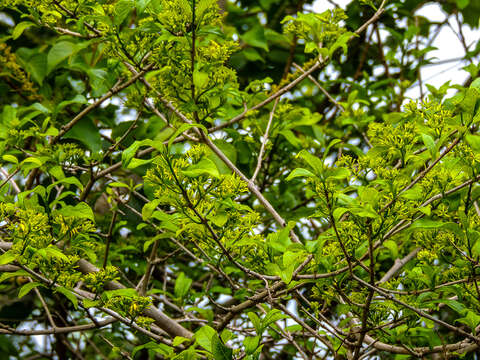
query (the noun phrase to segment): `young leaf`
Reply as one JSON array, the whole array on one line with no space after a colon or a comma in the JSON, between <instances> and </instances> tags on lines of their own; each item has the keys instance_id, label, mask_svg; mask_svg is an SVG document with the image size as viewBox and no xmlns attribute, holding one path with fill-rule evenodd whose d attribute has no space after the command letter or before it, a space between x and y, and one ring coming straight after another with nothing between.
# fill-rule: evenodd
<instances>
[{"instance_id":1,"label":"young leaf","mask_svg":"<svg viewBox=\"0 0 480 360\"><path fill-rule=\"evenodd\" d=\"M14 252L10 251L8 251L1 255L0 256L0 265L3 265L8 264L16 260L17 256Z\"/></svg>"},{"instance_id":2,"label":"young leaf","mask_svg":"<svg viewBox=\"0 0 480 360\"><path fill-rule=\"evenodd\" d=\"M232 349L231 349L225 345L223 343L219 337L216 333L212 337L212 354L216 360L232 360L233 358L233 353Z\"/></svg>"},{"instance_id":3,"label":"young leaf","mask_svg":"<svg viewBox=\"0 0 480 360\"><path fill-rule=\"evenodd\" d=\"M60 63L72 55L78 50L76 44L69 41L60 41L53 45L48 54L47 59L47 73L49 73Z\"/></svg>"},{"instance_id":4,"label":"young leaf","mask_svg":"<svg viewBox=\"0 0 480 360\"><path fill-rule=\"evenodd\" d=\"M254 353L257 348L259 344L260 336L251 337L249 336L244 339L243 343L245 347L245 351L247 354L251 354Z\"/></svg>"},{"instance_id":5,"label":"young leaf","mask_svg":"<svg viewBox=\"0 0 480 360\"><path fill-rule=\"evenodd\" d=\"M18 164L18 160L15 156L8 154L6 154L2 156L2 159L8 162L9 162L13 163Z\"/></svg>"},{"instance_id":6,"label":"young leaf","mask_svg":"<svg viewBox=\"0 0 480 360\"><path fill-rule=\"evenodd\" d=\"M182 299L185 297L189 290L192 283L192 279L186 277L184 273L182 271L178 276L176 280L174 289L174 293L176 297Z\"/></svg>"},{"instance_id":7,"label":"young leaf","mask_svg":"<svg viewBox=\"0 0 480 360\"><path fill-rule=\"evenodd\" d=\"M182 171L185 176L194 178L199 176L206 175L217 179L220 175L218 170L214 162L207 158L204 158L196 164L194 164Z\"/></svg>"},{"instance_id":8,"label":"young leaf","mask_svg":"<svg viewBox=\"0 0 480 360\"><path fill-rule=\"evenodd\" d=\"M289 181L294 178L299 177L315 177L315 175L308 170L306 169L300 168L296 168L290 173L286 179L288 181Z\"/></svg>"},{"instance_id":9,"label":"young leaf","mask_svg":"<svg viewBox=\"0 0 480 360\"><path fill-rule=\"evenodd\" d=\"M18 293L18 297L19 299L26 295L27 294L33 289L43 284L39 283L40 282L29 282L21 287Z\"/></svg>"},{"instance_id":10,"label":"young leaf","mask_svg":"<svg viewBox=\"0 0 480 360\"><path fill-rule=\"evenodd\" d=\"M63 294L71 302L76 310L78 309L78 300L74 293L70 290L64 287L60 286L55 289L56 292L59 292Z\"/></svg>"},{"instance_id":11,"label":"young leaf","mask_svg":"<svg viewBox=\"0 0 480 360\"><path fill-rule=\"evenodd\" d=\"M248 315L249 318L256 330L257 334L261 334L263 331L262 323L259 317L253 312L249 312Z\"/></svg>"},{"instance_id":12,"label":"young leaf","mask_svg":"<svg viewBox=\"0 0 480 360\"><path fill-rule=\"evenodd\" d=\"M202 347L209 352L212 352L212 338L217 334L215 330L209 326L205 325L200 328L195 334L196 343L200 345Z\"/></svg>"},{"instance_id":13,"label":"young leaf","mask_svg":"<svg viewBox=\"0 0 480 360\"><path fill-rule=\"evenodd\" d=\"M66 217L75 217L79 218L88 219L94 222L95 221L94 216L93 210L86 203L82 202L83 203L79 203L75 206L67 205L56 211L58 213Z\"/></svg>"},{"instance_id":14,"label":"young leaf","mask_svg":"<svg viewBox=\"0 0 480 360\"><path fill-rule=\"evenodd\" d=\"M14 40L20 37L24 31L28 28L33 25L35 25L35 23L29 21L25 21L17 24L12 32L12 39Z\"/></svg>"}]
</instances>

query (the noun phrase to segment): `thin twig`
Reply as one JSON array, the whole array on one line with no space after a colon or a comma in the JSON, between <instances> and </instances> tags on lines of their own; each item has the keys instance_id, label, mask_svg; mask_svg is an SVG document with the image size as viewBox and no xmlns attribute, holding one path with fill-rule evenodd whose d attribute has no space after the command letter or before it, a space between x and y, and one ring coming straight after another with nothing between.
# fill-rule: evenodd
<instances>
[{"instance_id":1,"label":"thin twig","mask_svg":"<svg viewBox=\"0 0 480 360\"><path fill-rule=\"evenodd\" d=\"M116 84L105 94L93 103L85 108L79 113L68 123L62 126L58 134L52 140L52 144L54 144L60 140L68 131L86 115L91 111L99 106L106 100L132 84L136 81L143 75L155 66L151 63L127 81L122 84Z\"/></svg>"},{"instance_id":2,"label":"thin twig","mask_svg":"<svg viewBox=\"0 0 480 360\"><path fill-rule=\"evenodd\" d=\"M9 175L3 168L0 168L0 171L3 177L4 177L4 181L0 184L0 189L9 181L16 192L16 193L20 193L22 191L21 190L14 180L12 178L20 171L20 167L19 167Z\"/></svg>"},{"instance_id":3,"label":"thin twig","mask_svg":"<svg viewBox=\"0 0 480 360\"><path fill-rule=\"evenodd\" d=\"M269 117L267 125L264 136L263 137L262 142L257 161L257 164L254 173L251 178L250 181L255 182L256 177L257 177L262 165L262 160L265 150L266 145L268 141L270 128L273 120L275 111L279 101L279 98L277 98L274 103L273 107L269 115Z\"/></svg>"},{"instance_id":4,"label":"thin twig","mask_svg":"<svg viewBox=\"0 0 480 360\"><path fill-rule=\"evenodd\" d=\"M109 252L111 240L112 240L113 233L113 229L116 221L117 215L117 211L115 210L114 209L108 232L106 240L105 251L103 263L103 269L105 269L107 265Z\"/></svg>"},{"instance_id":5,"label":"thin twig","mask_svg":"<svg viewBox=\"0 0 480 360\"><path fill-rule=\"evenodd\" d=\"M142 278L139 283L137 287L138 290L139 288L139 295L141 296L145 296L147 289L150 277L154 267L154 261L156 257L157 252L160 240L158 239L154 241L149 259L148 259L146 268L144 276Z\"/></svg>"}]
</instances>

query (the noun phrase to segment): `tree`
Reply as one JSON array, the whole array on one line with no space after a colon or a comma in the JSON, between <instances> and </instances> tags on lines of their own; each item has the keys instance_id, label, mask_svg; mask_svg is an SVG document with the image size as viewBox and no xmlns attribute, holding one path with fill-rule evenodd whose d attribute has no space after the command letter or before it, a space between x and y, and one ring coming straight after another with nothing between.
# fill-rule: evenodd
<instances>
[{"instance_id":1,"label":"tree","mask_svg":"<svg viewBox=\"0 0 480 360\"><path fill-rule=\"evenodd\" d=\"M478 27L479 1L443 0L435 4L449 15L440 24L417 14L427 1L356 1L318 14L307 10L312 1L274 0L224 2L212 0L3 0L0 9L0 162L2 179L0 186L0 346L3 358L44 359L170 358L175 359L335 359L474 358L480 343L479 230L480 164L480 82L477 78L480 43L468 44L462 29ZM436 63L430 54L435 37L446 26L454 28L465 51L461 60L470 76L463 86L446 83L437 89L422 80L422 68ZM417 87L420 97L410 102L406 95Z\"/></svg>"}]
</instances>

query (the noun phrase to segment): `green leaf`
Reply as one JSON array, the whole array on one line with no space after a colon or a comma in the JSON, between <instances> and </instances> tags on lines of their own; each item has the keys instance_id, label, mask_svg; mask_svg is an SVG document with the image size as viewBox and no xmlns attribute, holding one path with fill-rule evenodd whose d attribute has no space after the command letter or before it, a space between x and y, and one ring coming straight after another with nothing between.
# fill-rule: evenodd
<instances>
[{"instance_id":1,"label":"green leaf","mask_svg":"<svg viewBox=\"0 0 480 360\"><path fill-rule=\"evenodd\" d=\"M22 161L22 164L29 163L37 165L34 167L41 167L44 163L46 161L41 161L45 159L34 157L28 157Z\"/></svg>"},{"instance_id":2,"label":"green leaf","mask_svg":"<svg viewBox=\"0 0 480 360\"><path fill-rule=\"evenodd\" d=\"M290 237L289 239L289 234L290 230L294 227L290 226L288 226L275 233L272 233L267 236L267 243L274 249L282 253L285 252L286 248L292 243Z\"/></svg>"},{"instance_id":3,"label":"green leaf","mask_svg":"<svg viewBox=\"0 0 480 360\"><path fill-rule=\"evenodd\" d=\"M257 334L261 334L263 332L263 328L261 319L253 312L249 312L247 315L255 328Z\"/></svg>"},{"instance_id":4,"label":"green leaf","mask_svg":"<svg viewBox=\"0 0 480 360\"><path fill-rule=\"evenodd\" d=\"M410 226L410 229L432 229L439 228L445 225L445 223L441 221L439 221L428 219L423 218L413 222L415 223Z\"/></svg>"},{"instance_id":5,"label":"green leaf","mask_svg":"<svg viewBox=\"0 0 480 360\"><path fill-rule=\"evenodd\" d=\"M64 138L77 140L84 144L88 149L97 154L102 148L102 141L100 133L90 118L86 117L75 124L75 126L66 133L63 137Z\"/></svg>"},{"instance_id":6,"label":"green leaf","mask_svg":"<svg viewBox=\"0 0 480 360\"><path fill-rule=\"evenodd\" d=\"M118 26L121 25L133 9L135 3L131 0L120 0L116 5L114 11L114 21L113 19L114 24Z\"/></svg>"},{"instance_id":7,"label":"green leaf","mask_svg":"<svg viewBox=\"0 0 480 360\"><path fill-rule=\"evenodd\" d=\"M47 54L41 53L35 55L31 57L27 63L26 67L28 72L32 75L32 77L38 84L42 85L44 79L48 73L47 68L48 70L48 58Z\"/></svg>"},{"instance_id":8,"label":"green leaf","mask_svg":"<svg viewBox=\"0 0 480 360\"><path fill-rule=\"evenodd\" d=\"M242 53L248 61L253 61L251 62L258 61L265 62L265 59L261 56L257 50L252 47L246 47L242 52Z\"/></svg>"},{"instance_id":9,"label":"green leaf","mask_svg":"<svg viewBox=\"0 0 480 360\"><path fill-rule=\"evenodd\" d=\"M78 300L74 293L65 287L60 286L56 288L55 291L58 292L62 293L73 305L76 310L78 310Z\"/></svg>"},{"instance_id":10,"label":"green leaf","mask_svg":"<svg viewBox=\"0 0 480 360\"><path fill-rule=\"evenodd\" d=\"M283 265L286 266L295 265L300 256L301 258L302 254L301 252L285 251L282 258L283 262Z\"/></svg>"},{"instance_id":11,"label":"green leaf","mask_svg":"<svg viewBox=\"0 0 480 360\"><path fill-rule=\"evenodd\" d=\"M174 221L175 217L174 215L166 214L162 211L155 210L152 215L152 219L156 219L161 221L161 223L159 227L162 229L166 229L171 231L176 232L178 231L178 227L175 223Z\"/></svg>"},{"instance_id":12,"label":"green leaf","mask_svg":"<svg viewBox=\"0 0 480 360\"><path fill-rule=\"evenodd\" d=\"M113 182L112 182L107 185L110 187L115 187L124 188L128 189L129 187L130 186L125 183L117 181Z\"/></svg>"},{"instance_id":13,"label":"green leaf","mask_svg":"<svg viewBox=\"0 0 480 360\"><path fill-rule=\"evenodd\" d=\"M347 208L339 207L334 210L332 215L333 215L334 220L337 221L347 212L348 212L348 210Z\"/></svg>"},{"instance_id":14,"label":"green leaf","mask_svg":"<svg viewBox=\"0 0 480 360\"><path fill-rule=\"evenodd\" d=\"M2 156L2 159L8 162L9 162L13 163L18 164L18 160L15 156L8 154L6 154Z\"/></svg>"},{"instance_id":15,"label":"green leaf","mask_svg":"<svg viewBox=\"0 0 480 360\"><path fill-rule=\"evenodd\" d=\"M99 300L95 300L87 299L87 298L82 300L83 305L85 308L89 308L96 307L101 305L101 301Z\"/></svg>"},{"instance_id":16,"label":"green leaf","mask_svg":"<svg viewBox=\"0 0 480 360\"><path fill-rule=\"evenodd\" d=\"M350 176L350 172L348 169L344 168L330 168L326 170L324 174L326 180L327 179L342 180L348 178L349 174Z\"/></svg>"},{"instance_id":17,"label":"green leaf","mask_svg":"<svg viewBox=\"0 0 480 360\"><path fill-rule=\"evenodd\" d=\"M251 46L261 48L266 51L267 51L268 53L269 49L265 35L264 28L261 26L257 25L239 37L245 42L245 43Z\"/></svg>"},{"instance_id":18,"label":"green leaf","mask_svg":"<svg viewBox=\"0 0 480 360\"><path fill-rule=\"evenodd\" d=\"M253 337L246 337L243 342L245 348L245 352L248 354L250 354L254 353L257 348L259 344L260 338L260 336L257 336Z\"/></svg>"},{"instance_id":19,"label":"green leaf","mask_svg":"<svg viewBox=\"0 0 480 360\"><path fill-rule=\"evenodd\" d=\"M25 21L18 24L17 24L12 32L12 39L15 40L19 37L20 37L23 32L28 28L33 25L35 25L35 23L29 21Z\"/></svg>"},{"instance_id":20,"label":"green leaf","mask_svg":"<svg viewBox=\"0 0 480 360\"><path fill-rule=\"evenodd\" d=\"M63 101L56 106L54 112L54 113L58 113L59 112L63 109L69 105L74 104L86 104L87 102L86 98L82 95L81 94L77 94L75 97L69 100Z\"/></svg>"},{"instance_id":21,"label":"green leaf","mask_svg":"<svg viewBox=\"0 0 480 360\"><path fill-rule=\"evenodd\" d=\"M222 227L226 224L229 219L229 216L225 213L220 213L208 218L208 220L209 220L215 225L218 227Z\"/></svg>"},{"instance_id":22,"label":"green leaf","mask_svg":"<svg viewBox=\"0 0 480 360\"><path fill-rule=\"evenodd\" d=\"M50 136L54 137L57 136L59 132L57 128L51 127L49 127L44 134L44 136Z\"/></svg>"},{"instance_id":23,"label":"green leaf","mask_svg":"<svg viewBox=\"0 0 480 360\"><path fill-rule=\"evenodd\" d=\"M320 175L323 173L324 165L323 167L323 162L317 157L311 154L307 151L305 150L301 150L297 155L297 157L299 157L303 159L314 171L315 175Z\"/></svg>"},{"instance_id":24,"label":"green leaf","mask_svg":"<svg viewBox=\"0 0 480 360\"><path fill-rule=\"evenodd\" d=\"M436 146L434 140L431 136L426 134L422 134L422 139L425 145L429 151L432 158L435 158L436 154Z\"/></svg>"},{"instance_id":25,"label":"green leaf","mask_svg":"<svg viewBox=\"0 0 480 360\"><path fill-rule=\"evenodd\" d=\"M47 57L47 74L51 72L56 66L69 57L74 54L77 50L76 44L68 41L61 41L54 44L50 50Z\"/></svg>"},{"instance_id":26,"label":"green leaf","mask_svg":"<svg viewBox=\"0 0 480 360\"><path fill-rule=\"evenodd\" d=\"M27 271L23 270L18 270L14 272L3 272L0 276L0 283L4 282L4 281L9 279L13 277L26 277L30 275Z\"/></svg>"},{"instance_id":27,"label":"green leaf","mask_svg":"<svg viewBox=\"0 0 480 360\"><path fill-rule=\"evenodd\" d=\"M360 3L364 4L362 5L367 5L371 7L372 9L377 10L377 9L374 4L373 0L360 0Z\"/></svg>"},{"instance_id":28,"label":"green leaf","mask_svg":"<svg viewBox=\"0 0 480 360\"><path fill-rule=\"evenodd\" d=\"M215 360L232 360L233 358L233 350L228 347L225 345L223 343L217 334L215 334L212 338L212 355L214 356Z\"/></svg>"},{"instance_id":29,"label":"green leaf","mask_svg":"<svg viewBox=\"0 0 480 360\"><path fill-rule=\"evenodd\" d=\"M193 73L193 82L195 86L197 89L201 89L205 87L208 83L209 81L209 77L208 73L203 72L196 69L195 69Z\"/></svg>"},{"instance_id":30,"label":"green leaf","mask_svg":"<svg viewBox=\"0 0 480 360\"><path fill-rule=\"evenodd\" d=\"M465 111L468 116L472 116L474 111L477 106L477 101L479 100L480 96L480 90L475 87L471 87L467 89L464 97L459 104L461 109Z\"/></svg>"},{"instance_id":31,"label":"green leaf","mask_svg":"<svg viewBox=\"0 0 480 360\"><path fill-rule=\"evenodd\" d=\"M331 57L337 49L342 48L344 54L347 54L348 49L347 45L350 38L350 37L355 36L355 34L351 32L346 32L341 35L338 38L335 42L329 49L329 57Z\"/></svg>"},{"instance_id":32,"label":"green leaf","mask_svg":"<svg viewBox=\"0 0 480 360\"><path fill-rule=\"evenodd\" d=\"M215 330L209 326L205 325L200 328L195 334L196 343L198 344L206 350L210 352L212 352L212 338L216 335L217 335Z\"/></svg>"},{"instance_id":33,"label":"green leaf","mask_svg":"<svg viewBox=\"0 0 480 360\"><path fill-rule=\"evenodd\" d=\"M288 130L283 130L278 133L285 137L286 140L293 146L298 149L302 147L302 142L297 138L293 132L293 131L286 129Z\"/></svg>"},{"instance_id":34,"label":"green leaf","mask_svg":"<svg viewBox=\"0 0 480 360\"><path fill-rule=\"evenodd\" d=\"M113 84L110 84L110 78L109 74L106 70L97 68L88 68L86 71L90 81L90 85L92 89L91 96L95 97L99 97L105 94Z\"/></svg>"},{"instance_id":35,"label":"green leaf","mask_svg":"<svg viewBox=\"0 0 480 360\"><path fill-rule=\"evenodd\" d=\"M89 205L83 202L79 203L75 206L67 205L56 211L60 214L66 217L72 217L88 219L94 222L94 214L92 210Z\"/></svg>"},{"instance_id":36,"label":"green leaf","mask_svg":"<svg viewBox=\"0 0 480 360\"><path fill-rule=\"evenodd\" d=\"M161 201L160 199L155 199L145 204L142 209L142 219L145 221L149 219Z\"/></svg>"},{"instance_id":37,"label":"green leaf","mask_svg":"<svg viewBox=\"0 0 480 360\"><path fill-rule=\"evenodd\" d=\"M180 126L170 138L170 139L167 146L169 150L170 149L173 142L177 137L188 129L196 127L204 131L205 134L208 134L208 132L206 128L203 125L199 124L187 124L185 123Z\"/></svg>"},{"instance_id":38,"label":"green leaf","mask_svg":"<svg viewBox=\"0 0 480 360\"><path fill-rule=\"evenodd\" d=\"M40 251L44 251L46 256L47 257L52 258L56 258L59 260L68 261L68 257L58 248L54 245L49 245L48 247L38 250Z\"/></svg>"},{"instance_id":39,"label":"green leaf","mask_svg":"<svg viewBox=\"0 0 480 360\"><path fill-rule=\"evenodd\" d=\"M26 295L27 294L33 289L43 284L39 283L40 282L29 282L21 287L18 293L18 296L17 296L19 299Z\"/></svg>"},{"instance_id":40,"label":"green leaf","mask_svg":"<svg viewBox=\"0 0 480 360\"><path fill-rule=\"evenodd\" d=\"M465 317L457 319L456 322L460 322L469 326L474 333L475 333L475 329L478 325L480 322L480 315L479 315L474 312L470 310L466 310L464 313Z\"/></svg>"},{"instance_id":41,"label":"green leaf","mask_svg":"<svg viewBox=\"0 0 480 360\"><path fill-rule=\"evenodd\" d=\"M164 151L164 146L162 142L155 140L146 139L141 141L135 141L126 149L122 153L122 168L129 168L130 163L136 154L140 147L145 146L149 146L153 147L159 151ZM135 163L139 166L153 161L153 159L149 160L144 160L136 159Z\"/></svg>"},{"instance_id":42,"label":"green leaf","mask_svg":"<svg viewBox=\"0 0 480 360\"><path fill-rule=\"evenodd\" d=\"M457 7L462 10L466 8L470 3L470 0L456 0Z\"/></svg>"},{"instance_id":43,"label":"green leaf","mask_svg":"<svg viewBox=\"0 0 480 360\"><path fill-rule=\"evenodd\" d=\"M138 346L135 347L132 352L132 358L134 358L137 352L144 349L149 350L166 357L169 358L173 353L173 349L172 347L165 344L159 343L152 341L145 344Z\"/></svg>"},{"instance_id":44,"label":"green leaf","mask_svg":"<svg viewBox=\"0 0 480 360\"><path fill-rule=\"evenodd\" d=\"M424 197L424 193L422 188L418 187L414 187L405 191L400 194L401 197L410 200L419 200L423 198Z\"/></svg>"},{"instance_id":45,"label":"green leaf","mask_svg":"<svg viewBox=\"0 0 480 360\"><path fill-rule=\"evenodd\" d=\"M279 273L278 274L283 282L286 284L288 284L291 282L293 274L295 267L292 265L290 265L285 268L281 269Z\"/></svg>"},{"instance_id":46,"label":"green leaf","mask_svg":"<svg viewBox=\"0 0 480 360\"><path fill-rule=\"evenodd\" d=\"M194 178L204 175L210 176L214 178L219 178L220 174L214 162L207 158L203 158L196 164L191 165L181 172L186 176Z\"/></svg>"},{"instance_id":47,"label":"green leaf","mask_svg":"<svg viewBox=\"0 0 480 360\"><path fill-rule=\"evenodd\" d=\"M17 117L17 109L14 107L10 105L5 105L2 112L2 122L7 125L12 126L16 124L18 124Z\"/></svg>"},{"instance_id":48,"label":"green leaf","mask_svg":"<svg viewBox=\"0 0 480 360\"><path fill-rule=\"evenodd\" d=\"M392 240L388 240L383 243L383 246L389 250L391 251L392 257L396 259L398 256L398 246L396 242Z\"/></svg>"},{"instance_id":49,"label":"green leaf","mask_svg":"<svg viewBox=\"0 0 480 360\"><path fill-rule=\"evenodd\" d=\"M314 42L307 42L305 46L304 52L308 54L309 53L311 53L318 49L318 44Z\"/></svg>"},{"instance_id":50,"label":"green leaf","mask_svg":"<svg viewBox=\"0 0 480 360\"><path fill-rule=\"evenodd\" d=\"M17 256L13 252L9 251L8 251L1 255L0 256L0 265L3 265L8 264L14 261L15 261Z\"/></svg>"},{"instance_id":51,"label":"green leaf","mask_svg":"<svg viewBox=\"0 0 480 360\"><path fill-rule=\"evenodd\" d=\"M32 49L21 47L16 52L17 58L23 62L27 71L36 82L41 85L47 73L47 54L45 53L36 51Z\"/></svg>"},{"instance_id":52,"label":"green leaf","mask_svg":"<svg viewBox=\"0 0 480 360\"><path fill-rule=\"evenodd\" d=\"M354 207L350 209L350 211L353 215L364 218L374 218L372 219L378 218L379 215L375 212L370 204L367 204L362 207Z\"/></svg>"},{"instance_id":53,"label":"green leaf","mask_svg":"<svg viewBox=\"0 0 480 360\"><path fill-rule=\"evenodd\" d=\"M269 311L265 317L262 322L264 327L268 327L271 324L279 320L285 319L289 317L288 316L282 313L280 310L276 309L273 309Z\"/></svg>"},{"instance_id":54,"label":"green leaf","mask_svg":"<svg viewBox=\"0 0 480 360\"><path fill-rule=\"evenodd\" d=\"M174 289L174 293L177 298L183 299L187 294L189 290L192 283L192 279L188 278L182 271L178 276L176 280Z\"/></svg>"},{"instance_id":55,"label":"green leaf","mask_svg":"<svg viewBox=\"0 0 480 360\"><path fill-rule=\"evenodd\" d=\"M141 142L139 141L135 141L135 142L122 152L122 167L124 168L128 168L128 166L133 158L140 147L141 146Z\"/></svg>"},{"instance_id":56,"label":"green leaf","mask_svg":"<svg viewBox=\"0 0 480 360\"><path fill-rule=\"evenodd\" d=\"M190 339L184 337L178 336L176 336L173 341L172 344L174 346L178 346L186 342L190 341Z\"/></svg>"},{"instance_id":57,"label":"green leaf","mask_svg":"<svg viewBox=\"0 0 480 360\"><path fill-rule=\"evenodd\" d=\"M77 187L78 189L82 191L83 189L83 185L78 178L74 177L69 177L67 178L63 178L47 186L46 190L49 195L50 193L50 192L56 185L61 184L73 185Z\"/></svg>"},{"instance_id":58,"label":"green leaf","mask_svg":"<svg viewBox=\"0 0 480 360\"><path fill-rule=\"evenodd\" d=\"M480 78L476 78L471 84L470 87L478 89L480 89Z\"/></svg>"},{"instance_id":59,"label":"green leaf","mask_svg":"<svg viewBox=\"0 0 480 360\"><path fill-rule=\"evenodd\" d=\"M135 3L137 15L141 15L145 10L152 0L135 0Z\"/></svg>"},{"instance_id":60,"label":"green leaf","mask_svg":"<svg viewBox=\"0 0 480 360\"><path fill-rule=\"evenodd\" d=\"M154 158L148 159L144 159L132 158L127 167L129 169L134 169L138 167L146 165L152 162L153 162Z\"/></svg>"},{"instance_id":61,"label":"green leaf","mask_svg":"<svg viewBox=\"0 0 480 360\"><path fill-rule=\"evenodd\" d=\"M112 299L111 298L119 296L131 298L137 297L137 292L135 289L131 288L124 288L122 289L118 289L106 291L102 294L108 299Z\"/></svg>"},{"instance_id":62,"label":"green leaf","mask_svg":"<svg viewBox=\"0 0 480 360\"><path fill-rule=\"evenodd\" d=\"M468 72L472 78L476 78L478 74L479 70L479 68L473 63L471 63L466 66L462 68L464 70Z\"/></svg>"},{"instance_id":63,"label":"green leaf","mask_svg":"<svg viewBox=\"0 0 480 360\"><path fill-rule=\"evenodd\" d=\"M164 213L163 211L155 210L151 216L151 218L161 221L159 228L164 229L166 229L176 233L179 229L176 223L176 216L174 215Z\"/></svg>"},{"instance_id":64,"label":"green leaf","mask_svg":"<svg viewBox=\"0 0 480 360\"><path fill-rule=\"evenodd\" d=\"M459 314L463 314L464 313L466 309L464 305L461 303L455 300L447 299L434 299L436 300L431 300L424 302L427 303L440 303L444 304L448 306Z\"/></svg>"},{"instance_id":65,"label":"green leaf","mask_svg":"<svg viewBox=\"0 0 480 360\"><path fill-rule=\"evenodd\" d=\"M474 151L479 152L480 152L480 136L478 135L467 134L466 133L465 138L467 142L472 148Z\"/></svg>"},{"instance_id":66,"label":"green leaf","mask_svg":"<svg viewBox=\"0 0 480 360\"><path fill-rule=\"evenodd\" d=\"M234 338L235 334L234 336L233 332L228 329L224 329L222 332L220 337L223 342L226 343L230 340Z\"/></svg>"},{"instance_id":67,"label":"green leaf","mask_svg":"<svg viewBox=\"0 0 480 360\"><path fill-rule=\"evenodd\" d=\"M212 141L226 157L235 165L237 161L237 150L235 146L228 142L222 139L216 139ZM220 174L231 174L232 170L213 152L207 157L214 162Z\"/></svg>"},{"instance_id":68,"label":"green leaf","mask_svg":"<svg viewBox=\"0 0 480 360\"><path fill-rule=\"evenodd\" d=\"M299 177L315 177L315 175L308 170L306 169L300 168L296 168L290 173L286 179L288 181L289 181L294 178Z\"/></svg>"},{"instance_id":69,"label":"green leaf","mask_svg":"<svg viewBox=\"0 0 480 360\"><path fill-rule=\"evenodd\" d=\"M340 143L342 143L342 140L340 139L333 139L333 140L329 142L328 146L326 146L323 157L324 161L329 155L330 151L331 148Z\"/></svg>"},{"instance_id":70,"label":"green leaf","mask_svg":"<svg viewBox=\"0 0 480 360\"><path fill-rule=\"evenodd\" d=\"M431 214L431 210L432 210L430 205L423 207L419 207L418 210L419 211L428 216L432 215Z\"/></svg>"}]
</instances>

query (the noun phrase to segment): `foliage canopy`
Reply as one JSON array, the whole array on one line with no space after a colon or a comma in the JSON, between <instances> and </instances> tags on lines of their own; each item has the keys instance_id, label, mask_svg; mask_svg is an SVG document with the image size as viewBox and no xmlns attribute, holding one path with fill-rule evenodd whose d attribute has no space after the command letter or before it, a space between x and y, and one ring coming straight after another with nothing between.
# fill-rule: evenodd
<instances>
[{"instance_id":1,"label":"foliage canopy","mask_svg":"<svg viewBox=\"0 0 480 360\"><path fill-rule=\"evenodd\" d=\"M480 3L475 0L449 0L436 3L449 15L442 24L416 14L427 2L407 0L357 1L318 14L306 10L311 1L271 0L226 2L213 0L2 0L0 11L0 289L0 343L3 358L65 359L150 358L181 359L384 359L473 357L480 344L479 329L480 199L480 82L477 77L480 43L467 44L461 28L477 28ZM463 86L447 83L438 88L423 83L421 69L434 63L432 42L444 25L456 22L469 79ZM410 101L405 94L419 87L420 99Z\"/></svg>"}]
</instances>

